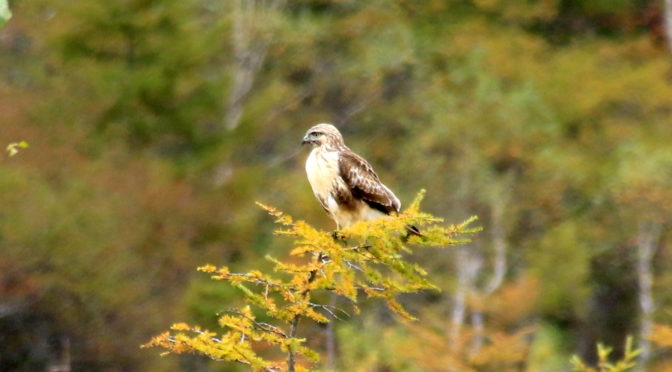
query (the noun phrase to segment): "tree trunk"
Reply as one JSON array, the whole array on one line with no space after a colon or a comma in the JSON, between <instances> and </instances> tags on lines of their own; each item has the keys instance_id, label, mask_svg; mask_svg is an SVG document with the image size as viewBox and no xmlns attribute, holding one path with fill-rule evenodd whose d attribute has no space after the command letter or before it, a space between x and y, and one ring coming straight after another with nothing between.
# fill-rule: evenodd
<instances>
[{"instance_id":1,"label":"tree trunk","mask_svg":"<svg viewBox=\"0 0 672 372\"><path fill-rule=\"evenodd\" d=\"M294 352L290 347L288 352L287 371L290 372L295 372L295 357ZM292 319L289 335L290 338L295 338L297 333L299 320L301 318L297 315Z\"/></svg>"},{"instance_id":2,"label":"tree trunk","mask_svg":"<svg viewBox=\"0 0 672 372\"><path fill-rule=\"evenodd\" d=\"M490 205L491 218L490 225L491 239L494 255L493 271L490 279L485 285L479 295L484 300L500 288L504 280L507 270L507 261L506 259L507 249L504 222L504 211L509 199L509 194L497 193L491 198ZM479 310L471 314L471 324L474 330L474 337L472 340L469 355L475 355L480 351L484 343L485 325L485 321L483 315Z\"/></svg>"},{"instance_id":3,"label":"tree trunk","mask_svg":"<svg viewBox=\"0 0 672 372\"><path fill-rule=\"evenodd\" d=\"M492 276L479 295L483 300L493 294L503 283L507 269L506 253L507 249L503 223L504 200L497 199L492 201L491 210L491 224L490 228L494 253L494 264ZM475 355L480 351L484 343L485 323L482 311L478 310L471 313L471 324L474 330L474 334L469 351L469 355Z\"/></svg>"},{"instance_id":4,"label":"tree trunk","mask_svg":"<svg viewBox=\"0 0 672 372\"><path fill-rule=\"evenodd\" d=\"M491 206L491 236L494 253L494 267L492 276L490 280L484 288L484 295L489 296L495 292L503 283L507 269L507 249L504 222L504 211L508 199L497 198L492 201Z\"/></svg>"},{"instance_id":5,"label":"tree trunk","mask_svg":"<svg viewBox=\"0 0 672 372\"><path fill-rule=\"evenodd\" d=\"M20 313L24 310L27 305L27 301L9 301L7 302L0 302L0 319Z\"/></svg>"},{"instance_id":6,"label":"tree trunk","mask_svg":"<svg viewBox=\"0 0 672 372\"><path fill-rule=\"evenodd\" d=\"M640 222L638 226L637 239L637 269L639 289L640 323L639 339L640 359L640 371L644 371L647 363L651 355L651 350L649 338L651 331L653 322L652 318L655 307L652 291L653 281L653 277L652 262L661 233L662 229L662 224L657 222Z\"/></svg>"},{"instance_id":7,"label":"tree trunk","mask_svg":"<svg viewBox=\"0 0 672 372\"><path fill-rule=\"evenodd\" d=\"M451 326L449 331L448 338L451 348L454 350L461 348L460 337L461 329L464 323L466 311L466 300L468 295L472 291L475 279L482 265L482 260L477 256L468 251L470 248L459 248L457 261L458 283L455 295L451 317Z\"/></svg>"},{"instance_id":8,"label":"tree trunk","mask_svg":"<svg viewBox=\"0 0 672 372\"><path fill-rule=\"evenodd\" d=\"M244 110L244 103L253 85L257 73L264 61L271 41L270 32L263 33L258 31L269 22L268 16L284 4L286 0L267 0L263 1L251 0L234 0L232 12L232 30L231 39L234 58L232 84L223 118L226 129L230 131L235 129L239 126Z\"/></svg>"},{"instance_id":9,"label":"tree trunk","mask_svg":"<svg viewBox=\"0 0 672 372\"><path fill-rule=\"evenodd\" d=\"M61 341L61 346L62 350L60 359L58 363L54 365L52 365L47 368L48 372L71 372L71 345L69 337L63 337Z\"/></svg>"},{"instance_id":10,"label":"tree trunk","mask_svg":"<svg viewBox=\"0 0 672 372\"><path fill-rule=\"evenodd\" d=\"M666 36L667 37L668 47L672 53L672 0L664 0L664 15L663 13L664 20L664 24Z\"/></svg>"}]
</instances>

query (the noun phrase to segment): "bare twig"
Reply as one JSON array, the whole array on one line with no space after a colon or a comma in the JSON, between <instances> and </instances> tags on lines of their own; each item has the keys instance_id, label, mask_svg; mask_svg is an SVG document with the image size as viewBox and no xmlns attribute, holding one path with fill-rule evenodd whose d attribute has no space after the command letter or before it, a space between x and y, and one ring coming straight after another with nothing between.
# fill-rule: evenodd
<instances>
[{"instance_id":1,"label":"bare twig","mask_svg":"<svg viewBox=\"0 0 672 372\"><path fill-rule=\"evenodd\" d=\"M252 322L256 329L263 331L268 332L274 333L283 337L288 338L287 334L280 328L265 322L259 322L252 318L246 315L237 309L233 308L225 311L240 316Z\"/></svg>"},{"instance_id":2,"label":"bare twig","mask_svg":"<svg viewBox=\"0 0 672 372\"><path fill-rule=\"evenodd\" d=\"M339 312L347 316L348 317L350 317L350 314L342 309L332 305L317 304L315 303L309 302L309 306L313 307L314 308L318 308L323 310L330 314L333 318L341 320L344 320L338 316L335 312Z\"/></svg>"},{"instance_id":3,"label":"bare twig","mask_svg":"<svg viewBox=\"0 0 672 372\"><path fill-rule=\"evenodd\" d=\"M364 272L364 270L360 267L354 264L349 261L345 261L345 262L348 267L361 272Z\"/></svg>"}]
</instances>

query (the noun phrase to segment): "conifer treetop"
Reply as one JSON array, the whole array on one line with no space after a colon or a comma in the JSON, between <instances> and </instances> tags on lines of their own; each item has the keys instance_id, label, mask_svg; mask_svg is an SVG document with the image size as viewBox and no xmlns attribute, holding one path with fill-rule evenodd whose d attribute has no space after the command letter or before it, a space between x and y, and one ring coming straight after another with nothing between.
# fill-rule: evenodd
<instances>
[{"instance_id":1,"label":"conifer treetop","mask_svg":"<svg viewBox=\"0 0 672 372\"><path fill-rule=\"evenodd\" d=\"M310 366L319 360L319 353L305 346L305 339L297 336L298 321L302 318L322 323L344 318L360 311L357 305L361 296L383 299L390 310L406 320L416 320L398 301L399 294L440 289L429 280L429 275L422 267L405 259L415 249L426 247L447 247L467 242L467 236L480 230L469 226L476 216L456 225L445 225L442 219L420 211L421 192L409 208L397 216L359 223L340 231L338 239L330 232L316 229L304 221L296 220L273 207L258 203L281 227L275 231L277 235L294 238L294 247L289 253L289 258L283 261L270 256L265 257L274 264L273 273L266 273L256 270L240 273L231 272L228 267L218 267L208 264L197 269L211 275L212 280L225 280L240 291L248 305L242 308L234 308L219 314L219 324L226 332L220 334L182 323L173 325L170 332L164 332L142 347L159 347L165 350L164 354L195 353L217 360L236 362L248 365L253 371L308 371ZM348 300L352 308L346 310L314 301L314 293L332 292ZM286 360L268 360L257 351L262 343L278 348L289 356ZM407 228L410 224L422 230L422 236L408 235ZM255 311L264 313L266 318L273 318L277 324L258 321Z\"/></svg>"}]
</instances>

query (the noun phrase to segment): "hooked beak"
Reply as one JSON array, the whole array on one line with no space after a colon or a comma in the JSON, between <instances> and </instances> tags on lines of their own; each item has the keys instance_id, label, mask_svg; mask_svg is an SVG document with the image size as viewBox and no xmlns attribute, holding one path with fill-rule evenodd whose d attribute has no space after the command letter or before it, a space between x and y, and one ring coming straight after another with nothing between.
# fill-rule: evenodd
<instances>
[{"instance_id":1,"label":"hooked beak","mask_svg":"<svg viewBox=\"0 0 672 372\"><path fill-rule=\"evenodd\" d=\"M304 136L301 142L302 145L310 144L312 142L308 137L308 135Z\"/></svg>"}]
</instances>

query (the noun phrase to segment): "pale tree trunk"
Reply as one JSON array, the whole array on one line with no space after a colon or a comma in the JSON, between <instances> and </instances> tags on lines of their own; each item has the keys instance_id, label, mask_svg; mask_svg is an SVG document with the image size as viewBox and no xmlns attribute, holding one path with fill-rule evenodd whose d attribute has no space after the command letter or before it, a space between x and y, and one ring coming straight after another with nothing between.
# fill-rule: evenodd
<instances>
[{"instance_id":1,"label":"pale tree trunk","mask_svg":"<svg viewBox=\"0 0 672 372\"><path fill-rule=\"evenodd\" d=\"M457 256L457 268L458 284L453 300L453 305L451 315L451 325L447 336L451 346L455 351L459 346L461 330L466 319L467 309L466 299L471 295L476 296L483 300L493 294L503 283L507 270L507 255L506 232L504 214L511 197L510 185L511 177L500 178L501 186L493 190L488 201L490 212L490 244L494 257L491 277L486 281L482 289L477 288L477 279L482 273L485 260L485 250L475 246L459 248ZM474 336L471 340L468 351L469 355L473 355L479 352L484 342L485 319L481 309L474 309L469 316L469 322L472 327ZM469 176L463 176L461 190L471 190Z\"/></svg>"},{"instance_id":2,"label":"pale tree trunk","mask_svg":"<svg viewBox=\"0 0 672 372\"><path fill-rule=\"evenodd\" d=\"M0 319L20 313L24 310L27 305L26 301L16 301L14 302L0 302Z\"/></svg>"},{"instance_id":3,"label":"pale tree trunk","mask_svg":"<svg viewBox=\"0 0 672 372\"><path fill-rule=\"evenodd\" d=\"M494 254L493 272L490 279L479 294L479 297L484 300L500 288L504 280L507 270L507 248L504 223L504 211L509 199L508 194L504 195L498 194L491 199L491 227L490 225L491 238ZM485 322L481 310L472 312L471 319L471 324L474 330L474 335L469 352L470 355L475 355L480 351L484 343L484 334Z\"/></svg>"},{"instance_id":4,"label":"pale tree trunk","mask_svg":"<svg viewBox=\"0 0 672 372\"><path fill-rule=\"evenodd\" d=\"M228 99L221 117L218 131L222 132L235 130L240 125L244 110L245 103L252 88L257 74L265 59L272 39L272 19L285 3L287 0L230 0L231 21L232 19L231 42L232 52L234 59L232 66L228 67L232 74L230 88L228 94ZM234 177L234 167L227 161L223 161L214 168L212 181L215 187L222 186Z\"/></svg>"},{"instance_id":5,"label":"pale tree trunk","mask_svg":"<svg viewBox=\"0 0 672 372\"><path fill-rule=\"evenodd\" d=\"M52 365L47 368L48 372L71 372L71 349L70 351L71 345L69 337L64 337L61 341L62 350L60 360L58 364Z\"/></svg>"},{"instance_id":6,"label":"pale tree trunk","mask_svg":"<svg viewBox=\"0 0 672 372\"><path fill-rule=\"evenodd\" d=\"M474 249L471 247L458 247L455 252L454 260L457 278L457 284L453 296L448 298L450 313L449 325L446 332L449 349L456 354L462 349L462 343L460 337L466 314L466 299L471 286L472 277L475 276L475 269L469 258L469 253L466 249ZM468 173L463 169L459 173L458 203L450 208L458 212L455 214L464 216L467 209L465 204L468 194L468 190L471 190L471 179Z\"/></svg>"},{"instance_id":7,"label":"pale tree trunk","mask_svg":"<svg viewBox=\"0 0 672 372\"><path fill-rule=\"evenodd\" d=\"M655 309L655 305L652 292L653 280L654 282L652 267L653 258L662 232L662 224L658 222L640 222L638 226L637 237L637 269L639 289L640 323L639 339L640 359L640 371L646 370L646 365L651 355L651 348L649 338L653 323L653 314Z\"/></svg>"},{"instance_id":8,"label":"pale tree trunk","mask_svg":"<svg viewBox=\"0 0 672 372\"><path fill-rule=\"evenodd\" d=\"M485 323L483 313L479 311L472 312L470 321L473 329L474 333L468 353L469 356L473 356L479 353L484 343L484 337Z\"/></svg>"},{"instance_id":9,"label":"pale tree trunk","mask_svg":"<svg viewBox=\"0 0 672 372\"><path fill-rule=\"evenodd\" d=\"M232 0L232 31L231 38L233 54L235 59L232 69L232 84L223 120L227 130L235 130L239 125L243 114L245 100L253 85L255 78L265 59L271 40L272 31L268 30L263 31L264 26L268 28L269 16L285 4L285 0Z\"/></svg>"},{"instance_id":10,"label":"pale tree trunk","mask_svg":"<svg viewBox=\"0 0 672 372\"><path fill-rule=\"evenodd\" d=\"M492 277L483 290L485 296L489 296L502 286L507 270L507 248L504 224L504 211L509 198L498 198L492 200L491 209L491 236L494 253L494 265Z\"/></svg>"},{"instance_id":11,"label":"pale tree trunk","mask_svg":"<svg viewBox=\"0 0 672 372\"><path fill-rule=\"evenodd\" d=\"M467 307L466 301L468 296L472 290L476 278L482 264L481 256L470 251L471 247L458 248L457 259L456 263L457 267L458 282L455 295L453 299L453 304L451 316L451 326L449 330L448 338L450 345L453 350L458 350L461 346L460 336L462 327L464 323Z\"/></svg>"},{"instance_id":12,"label":"pale tree trunk","mask_svg":"<svg viewBox=\"0 0 672 372\"><path fill-rule=\"evenodd\" d=\"M672 0L664 0L664 25L669 49L672 53Z\"/></svg>"}]
</instances>

